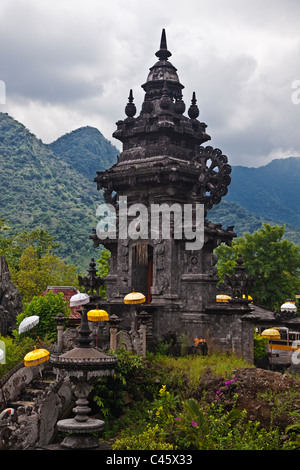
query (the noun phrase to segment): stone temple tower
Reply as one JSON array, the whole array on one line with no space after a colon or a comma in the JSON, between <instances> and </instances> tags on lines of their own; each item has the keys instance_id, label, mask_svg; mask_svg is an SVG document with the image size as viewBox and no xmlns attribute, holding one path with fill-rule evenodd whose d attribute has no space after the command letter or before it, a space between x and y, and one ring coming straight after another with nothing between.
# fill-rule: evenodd
<instances>
[{"instance_id":1,"label":"stone temple tower","mask_svg":"<svg viewBox=\"0 0 300 470\"><path fill-rule=\"evenodd\" d=\"M244 306L216 305L217 261L214 249L222 243L230 244L235 234L232 227L224 228L219 224L213 224L206 219L209 210L226 194L230 179L231 168L221 150L202 145L211 139L206 130L206 124L198 120L199 114L195 93L190 97L191 101L186 113L186 106L183 100L183 86L180 82L176 69L169 60L171 54L167 48L166 35L163 29L156 63L151 67L146 81L142 86L145 93L140 113L138 115L131 89L125 111L125 119L118 121L114 137L122 142L123 148L115 165L104 172L98 172L95 181L99 190L103 189L106 203L115 209L117 220L115 238L100 239L96 230L92 236L95 246L103 245L111 251L110 270L107 279L107 309L123 319L123 326L132 324L132 311L123 303L124 296L133 290L141 292L146 296L146 302L137 308L148 313L152 340L158 340L169 334L185 335L192 344L195 337L206 338L209 347L224 350L239 350L240 346L231 347L240 340L233 337L237 324L241 326L241 317L250 311ZM175 219L175 212L170 211L170 236L165 236L162 230L162 220L156 230L151 231L153 219L152 207L177 209L176 215L182 220L181 236L174 230L179 219ZM196 207L203 209L203 244L199 247L187 242L192 241L188 227L195 232ZM127 217L120 220L121 201L126 199ZM141 204L148 210L148 215L135 212L136 204ZM185 208L192 208L193 217L187 222L185 216ZM237 338L242 334L238 326ZM130 228L134 235L129 236Z\"/></svg>"}]
</instances>

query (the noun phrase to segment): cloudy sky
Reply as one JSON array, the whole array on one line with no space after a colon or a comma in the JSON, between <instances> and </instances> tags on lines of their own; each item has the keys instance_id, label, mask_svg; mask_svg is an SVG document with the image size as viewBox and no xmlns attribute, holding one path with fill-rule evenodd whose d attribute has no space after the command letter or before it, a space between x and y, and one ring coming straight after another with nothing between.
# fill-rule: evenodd
<instances>
[{"instance_id":1,"label":"cloudy sky","mask_svg":"<svg viewBox=\"0 0 300 470\"><path fill-rule=\"evenodd\" d=\"M146 80L149 68L156 62L155 52L158 51L162 27L166 29L168 48L172 53L170 60L177 69L180 80L184 87L184 100L188 108L193 91L196 91L201 120L208 125L207 131L212 137L210 144L221 149L232 165L261 166L273 159L300 155L300 24L300 0L50 0L0 0L0 81L6 88L5 104L0 92L0 111L8 113L23 124L46 143L50 143L65 133L86 125L98 128L111 142L119 147L119 142L112 138L116 121L125 117L124 111L130 88L133 89L136 105L139 111L143 98L141 86Z\"/></svg>"}]
</instances>

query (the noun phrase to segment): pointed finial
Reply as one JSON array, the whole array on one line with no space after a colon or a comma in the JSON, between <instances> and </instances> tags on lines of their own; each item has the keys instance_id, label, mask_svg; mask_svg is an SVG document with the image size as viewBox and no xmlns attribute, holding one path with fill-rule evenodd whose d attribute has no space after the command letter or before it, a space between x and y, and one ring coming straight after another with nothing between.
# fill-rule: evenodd
<instances>
[{"instance_id":1,"label":"pointed finial","mask_svg":"<svg viewBox=\"0 0 300 470\"><path fill-rule=\"evenodd\" d=\"M159 59L160 60L168 60L168 56L169 58L172 54L168 51L167 46L166 36L165 29L163 29L162 32L160 46L160 50L155 53L157 54L155 54Z\"/></svg>"},{"instance_id":2,"label":"pointed finial","mask_svg":"<svg viewBox=\"0 0 300 470\"><path fill-rule=\"evenodd\" d=\"M196 97L196 95L194 91L193 93L191 103L191 105L188 111L188 114L191 119L197 119L197 118L199 115L200 114L199 109L196 103L197 102Z\"/></svg>"},{"instance_id":3,"label":"pointed finial","mask_svg":"<svg viewBox=\"0 0 300 470\"><path fill-rule=\"evenodd\" d=\"M131 88L130 91L128 99L128 103L125 108L125 113L128 117L132 117L135 115L136 111L136 107L134 103L133 102L133 93Z\"/></svg>"}]
</instances>

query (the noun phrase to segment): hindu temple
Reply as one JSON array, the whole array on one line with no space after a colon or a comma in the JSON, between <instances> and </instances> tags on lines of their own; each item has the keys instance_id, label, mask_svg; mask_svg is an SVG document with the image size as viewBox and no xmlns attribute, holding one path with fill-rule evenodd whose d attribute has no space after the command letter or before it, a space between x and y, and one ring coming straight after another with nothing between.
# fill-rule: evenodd
<instances>
[{"instance_id":1,"label":"hindu temple","mask_svg":"<svg viewBox=\"0 0 300 470\"><path fill-rule=\"evenodd\" d=\"M204 338L210 350L231 351L251 359L253 344L253 327L248 302L242 299L243 292L231 302L221 304L216 302L217 269L214 249L222 243L230 245L235 235L232 226L225 228L208 220L209 210L220 201L227 192L230 181L231 167L220 149L204 144L210 140L205 123L199 120L200 113L195 92L189 98L187 107L183 98L184 87L181 83L176 68L170 61L171 53L167 46L166 33L163 29L159 48L155 55L157 60L150 69L146 81L142 86L144 98L139 114L134 101L134 91L130 90L124 118L118 121L113 136L122 143L122 150L115 165L105 171L98 171L95 180L98 190L103 190L106 203L116 211L116 237L101 238L95 228L92 237L95 246L104 245L111 253L109 274L106 278L107 290L106 307L110 315L115 314L122 319L122 328L130 328L141 310L148 314L147 336L149 345L169 336L192 343L195 338ZM124 296L134 289L146 295L146 302L134 309L124 305ZM156 207L155 217L161 209L170 216L170 236L164 236L162 223L156 224L153 231L153 207ZM197 233L196 218L202 208L202 244L193 243L191 236ZM133 212L134 208L141 204L147 208L147 217ZM176 216L182 221L182 230L179 236ZM124 203L127 209L126 218L120 216L121 206L123 211ZM192 217L188 219L185 215L186 208L191 208Z\"/></svg>"}]
</instances>

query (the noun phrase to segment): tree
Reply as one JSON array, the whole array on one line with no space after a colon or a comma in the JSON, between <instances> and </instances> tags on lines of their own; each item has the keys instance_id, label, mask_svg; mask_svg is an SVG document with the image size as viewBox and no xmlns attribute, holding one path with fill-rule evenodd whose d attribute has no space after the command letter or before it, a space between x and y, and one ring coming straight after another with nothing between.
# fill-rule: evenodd
<instances>
[{"instance_id":1,"label":"tree","mask_svg":"<svg viewBox=\"0 0 300 470\"><path fill-rule=\"evenodd\" d=\"M220 280L223 280L225 274L230 274L234 271L235 262L239 254L241 254L248 274L256 276L256 284L251 293L254 301L271 309L278 309L283 302L288 298L294 298L295 294L300 288L300 247L288 240L283 239L285 230L285 226L263 224L263 227L252 234L246 233L241 237L234 240L231 247L221 245L215 251L218 256L218 272Z\"/></svg>"},{"instance_id":2,"label":"tree","mask_svg":"<svg viewBox=\"0 0 300 470\"><path fill-rule=\"evenodd\" d=\"M38 257L41 258L47 251L56 249L60 247L60 244L55 241L55 237L51 235L45 229L34 229L30 232L24 231L12 233L12 228L10 222L3 218L0 218L0 255L5 256L10 269L17 270L19 269L22 255L28 246L33 247L36 251Z\"/></svg>"},{"instance_id":3,"label":"tree","mask_svg":"<svg viewBox=\"0 0 300 470\"><path fill-rule=\"evenodd\" d=\"M22 296L24 302L28 302L35 296L40 295L44 292L48 285L54 285L58 286L63 285L71 285L77 287L78 281L75 266L68 266L55 255L48 250L44 255L40 256L38 249L28 245L21 257L19 270L14 270L11 274L12 281L17 285Z\"/></svg>"},{"instance_id":4,"label":"tree","mask_svg":"<svg viewBox=\"0 0 300 470\"><path fill-rule=\"evenodd\" d=\"M4 218L0 218L0 255L5 256L9 266L12 281L19 289L24 302L30 301L33 296L42 294L49 285L71 285L78 286L78 280L76 272L76 267L67 265L52 252L61 246L55 241L55 237L49 234L47 230L41 229L35 229L29 232L25 231L14 233L10 233L11 229L10 224Z\"/></svg>"},{"instance_id":5,"label":"tree","mask_svg":"<svg viewBox=\"0 0 300 470\"><path fill-rule=\"evenodd\" d=\"M106 276L108 274L110 265L109 260L111 255L110 251L104 248L101 252L100 258L97 261L99 265L97 275L102 278ZM102 298L106 298L106 285L100 287L99 293L101 297Z\"/></svg>"}]
</instances>

